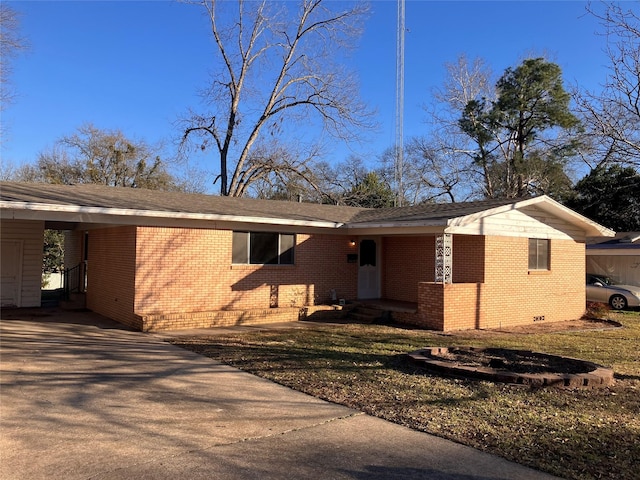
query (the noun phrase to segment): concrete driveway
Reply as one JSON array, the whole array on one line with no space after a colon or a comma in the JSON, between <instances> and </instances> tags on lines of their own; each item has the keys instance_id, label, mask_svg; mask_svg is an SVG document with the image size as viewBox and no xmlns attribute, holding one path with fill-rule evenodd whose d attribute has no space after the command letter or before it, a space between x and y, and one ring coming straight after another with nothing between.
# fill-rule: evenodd
<instances>
[{"instance_id":1,"label":"concrete driveway","mask_svg":"<svg viewBox=\"0 0 640 480\"><path fill-rule=\"evenodd\" d=\"M163 342L159 336L130 331L93 313L38 309L2 312L0 354L0 478L5 479L308 479L544 479L553 477L455 443L411 430L289 389Z\"/></svg>"}]
</instances>

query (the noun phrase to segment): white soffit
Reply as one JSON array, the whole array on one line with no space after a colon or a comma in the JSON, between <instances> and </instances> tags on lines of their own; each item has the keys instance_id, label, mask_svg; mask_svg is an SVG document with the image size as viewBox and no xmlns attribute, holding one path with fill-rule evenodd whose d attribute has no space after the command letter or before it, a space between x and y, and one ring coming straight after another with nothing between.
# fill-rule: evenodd
<instances>
[{"instance_id":1,"label":"white soffit","mask_svg":"<svg viewBox=\"0 0 640 480\"><path fill-rule=\"evenodd\" d=\"M618 256L631 256L640 257L640 249L628 249L618 248L614 249L610 248L606 249L602 249L586 248L586 256L605 256L609 257Z\"/></svg>"}]
</instances>

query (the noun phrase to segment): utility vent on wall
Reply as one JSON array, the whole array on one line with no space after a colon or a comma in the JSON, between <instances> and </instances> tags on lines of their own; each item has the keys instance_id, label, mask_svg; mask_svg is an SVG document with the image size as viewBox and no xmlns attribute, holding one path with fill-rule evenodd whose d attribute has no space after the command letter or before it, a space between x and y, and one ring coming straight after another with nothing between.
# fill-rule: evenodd
<instances>
[{"instance_id":1,"label":"utility vent on wall","mask_svg":"<svg viewBox=\"0 0 640 480\"><path fill-rule=\"evenodd\" d=\"M533 319L534 322L543 321L545 320L545 316L534 316Z\"/></svg>"}]
</instances>

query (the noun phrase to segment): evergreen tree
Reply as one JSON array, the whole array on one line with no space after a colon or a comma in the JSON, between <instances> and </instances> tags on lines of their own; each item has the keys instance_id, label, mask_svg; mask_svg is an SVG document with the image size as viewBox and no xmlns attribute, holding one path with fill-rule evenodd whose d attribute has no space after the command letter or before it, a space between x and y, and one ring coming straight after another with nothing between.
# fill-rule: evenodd
<instances>
[{"instance_id":1,"label":"evergreen tree","mask_svg":"<svg viewBox=\"0 0 640 480\"><path fill-rule=\"evenodd\" d=\"M468 101L458 126L475 142L474 160L484 176L486 197L521 197L529 195L548 194L566 189L569 183L564 172L564 166L569 158L575 154L576 142L569 133L579 127L579 122L569 109L570 96L563 88L561 70L557 65L540 58L526 60L515 69L508 68L496 84L496 100L492 101L482 98Z\"/></svg>"},{"instance_id":2,"label":"evergreen tree","mask_svg":"<svg viewBox=\"0 0 640 480\"><path fill-rule=\"evenodd\" d=\"M395 196L390 187L381 180L377 173L372 171L366 174L363 180L356 185L350 192L346 194L343 200L344 204L350 206L366 207L371 208L377 208L394 207Z\"/></svg>"},{"instance_id":3,"label":"evergreen tree","mask_svg":"<svg viewBox=\"0 0 640 480\"><path fill-rule=\"evenodd\" d=\"M597 167L577 183L574 189L574 196L566 202L569 207L589 218L615 231L640 231L640 174L632 167L623 167L617 164Z\"/></svg>"}]
</instances>

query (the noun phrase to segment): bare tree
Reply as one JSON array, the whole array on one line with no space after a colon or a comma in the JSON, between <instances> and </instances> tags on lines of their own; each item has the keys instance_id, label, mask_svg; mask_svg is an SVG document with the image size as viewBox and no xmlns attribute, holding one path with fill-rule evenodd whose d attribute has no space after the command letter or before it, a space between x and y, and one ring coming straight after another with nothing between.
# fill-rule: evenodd
<instances>
[{"instance_id":1,"label":"bare tree","mask_svg":"<svg viewBox=\"0 0 640 480\"><path fill-rule=\"evenodd\" d=\"M153 147L141 140L128 139L120 130L104 130L87 123L79 128L76 133L62 138L51 148L41 153L35 165L27 164L9 173L8 177L13 180L61 184L81 184L92 183L112 186L166 190L196 190L187 188L168 173L166 166L157 153L159 147Z\"/></svg>"},{"instance_id":2,"label":"bare tree","mask_svg":"<svg viewBox=\"0 0 640 480\"><path fill-rule=\"evenodd\" d=\"M12 70L12 62L16 55L28 48L27 41L19 34L19 16L17 12L5 2L0 2L0 112L5 109L7 105L13 101L15 94L10 84L10 77ZM5 124L0 127L0 139L4 137Z\"/></svg>"},{"instance_id":3,"label":"bare tree","mask_svg":"<svg viewBox=\"0 0 640 480\"><path fill-rule=\"evenodd\" d=\"M436 202L444 200L450 202L467 199L471 192L467 187L470 178L469 171L469 165L460 161L462 157L441 138L429 139L422 137L412 138L407 147L407 156L408 160L405 170L407 190L403 193L408 204L414 204L426 202Z\"/></svg>"},{"instance_id":4,"label":"bare tree","mask_svg":"<svg viewBox=\"0 0 640 480\"><path fill-rule=\"evenodd\" d=\"M600 92L573 90L573 96L581 119L586 128L586 137L590 148L584 152L584 160L593 169L605 164L616 163L623 165L640 166L640 1L615 3L600 3L605 7L603 12L589 3L586 11L600 20L607 43L605 52L609 60L608 73Z\"/></svg>"},{"instance_id":5,"label":"bare tree","mask_svg":"<svg viewBox=\"0 0 640 480\"><path fill-rule=\"evenodd\" d=\"M292 200L301 195L308 197L320 190L312 167L313 161L321 155L321 150L317 148L310 148L302 149L295 145L281 145L277 139L269 139L268 142L257 141L248 156L243 170L240 175L235 196L245 196L250 190L252 195L261 198L286 198Z\"/></svg>"},{"instance_id":6,"label":"bare tree","mask_svg":"<svg viewBox=\"0 0 640 480\"><path fill-rule=\"evenodd\" d=\"M0 109L2 109L10 102L13 97L13 92L8 88L9 78L11 71L11 62L16 55L27 48L27 42L19 33L19 14L10 6L5 1L0 4Z\"/></svg>"},{"instance_id":7,"label":"bare tree","mask_svg":"<svg viewBox=\"0 0 640 480\"><path fill-rule=\"evenodd\" d=\"M159 189L168 189L171 181L159 156L155 153L154 149L141 140L135 141L128 138L119 130L102 130L88 124L79 128L77 133L63 138L60 142L61 146L70 151L74 158L74 162L79 165L82 172L84 183L95 183L113 186Z\"/></svg>"},{"instance_id":8,"label":"bare tree","mask_svg":"<svg viewBox=\"0 0 640 480\"><path fill-rule=\"evenodd\" d=\"M303 142L305 128L313 124L322 126L328 133L341 138L352 138L356 129L370 127L367 109L358 99L356 78L336 62L346 49L352 48L360 31L360 24L369 8L359 1L343 10L333 10L344 5L323 0L303 0L299 3L264 1L259 2L202 0L196 2L207 12L216 49L221 65L204 94L204 101L212 110L199 114L192 111L183 121L183 147L194 141L203 151L213 146L219 164L220 194L238 196L245 194L249 185L270 174L283 170L303 171L299 166L273 157L267 162L255 162L264 155L253 152L263 138L262 147L269 144L263 139L270 137L277 138L279 145Z\"/></svg>"},{"instance_id":9,"label":"bare tree","mask_svg":"<svg viewBox=\"0 0 640 480\"><path fill-rule=\"evenodd\" d=\"M445 64L446 75L442 87L432 90L433 102L423 107L427 115L426 123L429 128L429 135L410 139L407 145L407 161L405 165L404 196L406 203L418 203L428 201L462 201L477 196L483 196L492 191L491 176L487 172L488 165L477 159L476 145L460 128L459 119L467 104L476 98L485 98L492 101L495 97L491 70L481 58L470 59L461 54L455 62Z\"/></svg>"}]
</instances>

